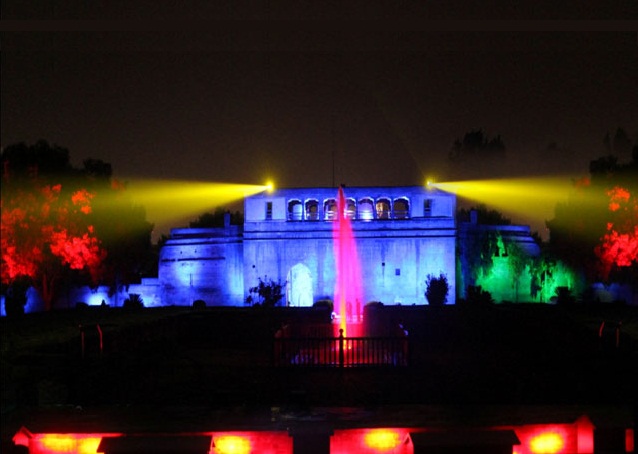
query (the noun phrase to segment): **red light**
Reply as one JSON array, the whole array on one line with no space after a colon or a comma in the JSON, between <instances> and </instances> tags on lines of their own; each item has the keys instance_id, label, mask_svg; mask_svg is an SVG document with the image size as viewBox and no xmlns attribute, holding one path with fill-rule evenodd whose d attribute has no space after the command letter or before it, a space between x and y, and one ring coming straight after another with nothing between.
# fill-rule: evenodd
<instances>
[{"instance_id":1,"label":"red light","mask_svg":"<svg viewBox=\"0 0 638 454\"><path fill-rule=\"evenodd\" d=\"M565 446L565 441L563 435L553 431L551 432L545 432L535 436L530 441L530 452L537 454L556 454L561 452Z\"/></svg>"},{"instance_id":2,"label":"red light","mask_svg":"<svg viewBox=\"0 0 638 454\"><path fill-rule=\"evenodd\" d=\"M401 441L398 431L390 429L374 429L367 432L364 437L365 444L369 447L375 449L379 452L390 451L400 445Z\"/></svg>"},{"instance_id":3,"label":"red light","mask_svg":"<svg viewBox=\"0 0 638 454\"><path fill-rule=\"evenodd\" d=\"M95 454L103 436L117 436L120 434L59 434L49 433L47 434L39 434L34 437L32 444L32 450L30 447L30 452L46 454L71 453L76 454Z\"/></svg>"},{"instance_id":4,"label":"red light","mask_svg":"<svg viewBox=\"0 0 638 454\"><path fill-rule=\"evenodd\" d=\"M335 430L333 435L330 439L330 454L348 454L352 453L363 454L414 454L414 448L409 433L409 429L401 428L372 428L368 429L357 429Z\"/></svg>"},{"instance_id":5,"label":"red light","mask_svg":"<svg viewBox=\"0 0 638 454\"><path fill-rule=\"evenodd\" d=\"M249 454L251 451L251 443L248 438L236 435L223 435L218 437L214 437L214 446L213 453L218 454Z\"/></svg>"}]
</instances>

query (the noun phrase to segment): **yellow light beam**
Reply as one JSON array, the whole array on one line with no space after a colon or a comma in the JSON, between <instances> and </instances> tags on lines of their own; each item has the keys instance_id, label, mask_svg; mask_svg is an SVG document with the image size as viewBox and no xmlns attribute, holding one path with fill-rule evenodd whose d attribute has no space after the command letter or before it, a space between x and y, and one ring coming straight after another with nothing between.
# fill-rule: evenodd
<instances>
[{"instance_id":1,"label":"yellow light beam","mask_svg":"<svg viewBox=\"0 0 638 454\"><path fill-rule=\"evenodd\" d=\"M586 197L575 188L573 176L546 176L544 177L522 177L522 178L478 180L447 182L428 182L428 187L434 187L447 192L452 192L463 198L479 202L496 209L515 214L529 221L540 223L553 218L556 205L571 200L577 200L585 206L591 204L599 204L602 199L590 195Z\"/></svg>"},{"instance_id":2,"label":"yellow light beam","mask_svg":"<svg viewBox=\"0 0 638 454\"><path fill-rule=\"evenodd\" d=\"M194 218L216 207L224 207L242 200L246 197L271 189L273 184L259 185L212 182L168 180L148 180L131 180L126 183L126 188L123 199L118 199L118 193L109 202L115 207L120 203L128 201L134 205L145 207L149 222L164 224L177 219L182 220L190 216Z\"/></svg>"}]
</instances>

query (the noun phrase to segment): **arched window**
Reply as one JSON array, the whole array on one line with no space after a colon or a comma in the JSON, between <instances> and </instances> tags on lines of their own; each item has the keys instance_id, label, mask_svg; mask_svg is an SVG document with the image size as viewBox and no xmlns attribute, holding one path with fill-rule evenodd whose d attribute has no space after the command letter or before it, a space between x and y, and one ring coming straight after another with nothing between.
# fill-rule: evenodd
<instances>
[{"instance_id":1,"label":"arched window","mask_svg":"<svg viewBox=\"0 0 638 454\"><path fill-rule=\"evenodd\" d=\"M358 204L357 219L365 221L369 221L374 219L374 204L372 198L363 198L359 200Z\"/></svg>"},{"instance_id":2,"label":"arched window","mask_svg":"<svg viewBox=\"0 0 638 454\"><path fill-rule=\"evenodd\" d=\"M288 201L288 219L294 221L299 221L303 220L303 206L301 200L293 199Z\"/></svg>"},{"instance_id":3,"label":"arched window","mask_svg":"<svg viewBox=\"0 0 638 454\"><path fill-rule=\"evenodd\" d=\"M319 220L319 205L317 199L308 199L305 203L305 219L307 220L314 221Z\"/></svg>"},{"instance_id":4,"label":"arched window","mask_svg":"<svg viewBox=\"0 0 638 454\"><path fill-rule=\"evenodd\" d=\"M409 200L403 196L402 198L398 198L394 200L393 205L393 219L408 219L410 214L409 209Z\"/></svg>"},{"instance_id":5,"label":"arched window","mask_svg":"<svg viewBox=\"0 0 638 454\"><path fill-rule=\"evenodd\" d=\"M376 203L376 207L377 219L390 219L390 213L391 207L389 199L383 198L382 199L378 199Z\"/></svg>"},{"instance_id":6,"label":"arched window","mask_svg":"<svg viewBox=\"0 0 638 454\"><path fill-rule=\"evenodd\" d=\"M333 220L337 218L337 203L335 199L326 199L324 202L324 219L327 220Z\"/></svg>"},{"instance_id":7,"label":"arched window","mask_svg":"<svg viewBox=\"0 0 638 454\"><path fill-rule=\"evenodd\" d=\"M344 212L344 217L348 219L355 219L356 217L356 201L353 199L346 199L346 206Z\"/></svg>"}]
</instances>

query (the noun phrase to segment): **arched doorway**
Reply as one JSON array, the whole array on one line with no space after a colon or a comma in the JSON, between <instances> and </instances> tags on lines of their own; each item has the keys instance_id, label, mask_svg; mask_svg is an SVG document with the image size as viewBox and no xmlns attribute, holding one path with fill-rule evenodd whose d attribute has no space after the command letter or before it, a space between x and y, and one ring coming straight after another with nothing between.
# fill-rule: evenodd
<instances>
[{"instance_id":1,"label":"arched doorway","mask_svg":"<svg viewBox=\"0 0 638 454\"><path fill-rule=\"evenodd\" d=\"M297 307L309 307L313 305L313 291L312 278L309 268L303 264L299 263L290 268L287 278L287 284L286 295L287 305Z\"/></svg>"}]
</instances>

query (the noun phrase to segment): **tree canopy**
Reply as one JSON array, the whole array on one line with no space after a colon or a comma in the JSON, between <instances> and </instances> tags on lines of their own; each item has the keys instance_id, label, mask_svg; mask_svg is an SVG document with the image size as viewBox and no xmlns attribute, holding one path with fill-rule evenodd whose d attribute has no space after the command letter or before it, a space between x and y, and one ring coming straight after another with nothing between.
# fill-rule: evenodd
<instances>
[{"instance_id":1,"label":"tree canopy","mask_svg":"<svg viewBox=\"0 0 638 454\"><path fill-rule=\"evenodd\" d=\"M189 228L216 228L225 226L225 216L226 214L230 215L229 221L231 225L239 225L243 224L243 215L238 211L232 212L222 207L218 207L212 212L203 213L196 220L189 222Z\"/></svg>"},{"instance_id":2,"label":"tree canopy","mask_svg":"<svg viewBox=\"0 0 638 454\"><path fill-rule=\"evenodd\" d=\"M502 213L497 210L488 208L485 204L479 204L468 209L466 208L460 208L457 213L457 220L460 222L471 222L471 213L476 211L477 221L478 224L489 225L511 225L511 219L505 217Z\"/></svg>"},{"instance_id":3,"label":"tree canopy","mask_svg":"<svg viewBox=\"0 0 638 454\"><path fill-rule=\"evenodd\" d=\"M468 158L483 158L497 156L503 156L505 152L505 145L500 135L491 138L481 129L475 129L464 134L463 138L455 140L450 153L450 160L455 161L462 160Z\"/></svg>"},{"instance_id":4,"label":"tree canopy","mask_svg":"<svg viewBox=\"0 0 638 454\"><path fill-rule=\"evenodd\" d=\"M56 296L65 286L75 284L106 284L114 287L132 282L151 248L150 237L152 225L146 221L143 208L134 206L127 198L124 185L111 178L111 164L92 159L85 161L83 168L78 169L70 165L69 150L40 141L33 145L17 144L2 149L1 243L2 247L2 277L3 290L8 290L15 284L29 281L39 292L47 309L52 308Z\"/></svg>"},{"instance_id":5,"label":"tree canopy","mask_svg":"<svg viewBox=\"0 0 638 454\"><path fill-rule=\"evenodd\" d=\"M590 281L603 280L603 281L634 282L638 281L638 143L633 148L631 162L620 164L617 157L612 155L603 156L591 162L589 168L589 176L575 181L573 191L568 201L557 205L554 218L546 222L550 232L550 245L552 252L572 266L583 270Z\"/></svg>"}]
</instances>

